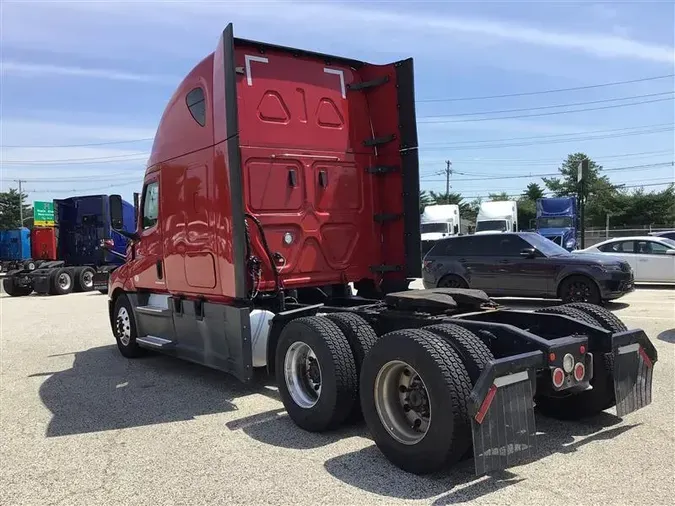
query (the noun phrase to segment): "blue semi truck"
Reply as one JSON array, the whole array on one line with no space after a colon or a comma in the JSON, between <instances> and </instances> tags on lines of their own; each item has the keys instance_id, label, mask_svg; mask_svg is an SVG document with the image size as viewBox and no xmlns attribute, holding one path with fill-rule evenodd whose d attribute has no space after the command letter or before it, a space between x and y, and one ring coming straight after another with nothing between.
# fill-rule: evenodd
<instances>
[{"instance_id":1,"label":"blue semi truck","mask_svg":"<svg viewBox=\"0 0 675 506\"><path fill-rule=\"evenodd\" d=\"M551 240L569 251L577 249L578 242L577 238L578 222L578 209L576 197L558 197L556 198L541 198L536 201L536 232L545 237Z\"/></svg>"},{"instance_id":2,"label":"blue semi truck","mask_svg":"<svg viewBox=\"0 0 675 506\"><path fill-rule=\"evenodd\" d=\"M0 272L7 272L11 270L21 269L34 270L34 264L31 259L30 229L23 227L22 228L9 230L0 230Z\"/></svg>"},{"instance_id":3,"label":"blue semi truck","mask_svg":"<svg viewBox=\"0 0 675 506\"><path fill-rule=\"evenodd\" d=\"M127 241L123 234L112 228L108 195L91 195L54 200L54 211L55 225L48 234L39 234L40 241L51 242L54 246L45 248L31 248L34 250L54 251L42 258L25 259L15 269L9 270L3 280L4 291L11 296L24 296L33 293L58 295L78 291L98 290L105 293L110 272L124 263ZM136 228L136 205L123 201L123 218L122 231L133 232ZM23 233L21 251L31 251L30 236ZM42 233L50 229L41 228Z\"/></svg>"}]
</instances>

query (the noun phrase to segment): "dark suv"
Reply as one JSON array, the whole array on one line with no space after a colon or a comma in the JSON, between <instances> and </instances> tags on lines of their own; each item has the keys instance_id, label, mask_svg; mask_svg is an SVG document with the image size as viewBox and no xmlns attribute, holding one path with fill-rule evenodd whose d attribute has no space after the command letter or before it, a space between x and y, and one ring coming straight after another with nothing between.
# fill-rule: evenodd
<instances>
[{"instance_id":1,"label":"dark suv","mask_svg":"<svg viewBox=\"0 0 675 506\"><path fill-rule=\"evenodd\" d=\"M479 289L491 296L501 296L559 298L566 302L588 302L599 304L606 300L616 299L633 290L633 273L629 264L623 260L605 255L573 254L537 233L521 232L471 235L442 239L425 255L423 262L423 283L425 288L446 287L457 287Z\"/></svg>"}]
</instances>

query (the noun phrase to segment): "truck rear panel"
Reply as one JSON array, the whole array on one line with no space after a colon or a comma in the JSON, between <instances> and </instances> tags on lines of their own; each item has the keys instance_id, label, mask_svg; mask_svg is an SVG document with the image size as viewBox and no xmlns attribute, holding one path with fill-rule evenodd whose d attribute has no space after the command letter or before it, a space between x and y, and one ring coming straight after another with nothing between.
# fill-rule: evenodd
<instances>
[{"instance_id":1,"label":"truck rear panel","mask_svg":"<svg viewBox=\"0 0 675 506\"><path fill-rule=\"evenodd\" d=\"M418 160L412 59L381 66L235 38L230 24L224 32L214 60L214 91L224 85L225 102L214 106L216 157L222 149L229 174L232 215L234 285L231 290L236 297L246 297L246 267L245 212L253 215L261 221L271 253L278 254L277 263L285 287L309 286L353 282L363 279L399 281L418 276L421 269L418 200ZM263 262L262 290L273 288L274 280L260 237L250 222L252 250Z\"/></svg>"},{"instance_id":2,"label":"truck rear panel","mask_svg":"<svg viewBox=\"0 0 675 506\"><path fill-rule=\"evenodd\" d=\"M115 242L113 250L123 254L126 248L126 241L119 233L113 233L111 226L108 199L108 195L94 195L90 196L73 197L54 201L58 228L57 247L58 259L65 261L69 265L90 265L119 264L123 261L101 245L102 240L111 239ZM128 228L133 229L133 206L125 201L124 206L125 218L124 223L129 223Z\"/></svg>"},{"instance_id":3,"label":"truck rear panel","mask_svg":"<svg viewBox=\"0 0 675 506\"><path fill-rule=\"evenodd\" d=\"M37 227L32 230L31 237L31 244L32 258L36 260L57 260L57 238L57 228L53 227Z\"/></svg>"},{"instance_id":4,"label":"truck rear panel","mask_svg":"<svg viewBox=\"0 0 675 506\"><path fill-rule=\"evenodd\" d=\"M7 230L0 231L0 260L5 261L20 261L30 258L30 250L31 246L30 239L30 231L26 228L21 228L17 229Z\"/></svg>"}]
</instances>

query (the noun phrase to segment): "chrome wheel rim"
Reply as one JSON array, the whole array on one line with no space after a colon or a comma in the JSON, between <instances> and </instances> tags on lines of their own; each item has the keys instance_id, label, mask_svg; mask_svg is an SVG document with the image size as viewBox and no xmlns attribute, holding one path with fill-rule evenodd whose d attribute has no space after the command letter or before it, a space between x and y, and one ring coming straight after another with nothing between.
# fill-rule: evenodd
<instances>
[{"instance_id":1,"label":"chrome wheel rim","mask_svg":"<svg viewBox=\"0 0 675 506\"><path fill-rule=\"evenodd\" d=\"M419 443L426 435L430 427L431 415L431 405L427 389L422 378L417 371L408 364L399 360L393 360L383 365L377 375L374 388L374 397L376 410L382 424L389 434L397 441L406 445L413 445Z\"/></svg>"},{"instance_id":2,"label":"chrome wheel rim","mask_svg":"<svg viewBox=\"0 0 675 506\"><path fill-rule=\"evenodd\" d=\"M93 273L90 271L85 271L82 277L82 283L85 288L89 288L93 287Z\"/></svg>"},{"instance_id":3,"label":"chrome wheel rim","mask_svg":"<svg viewBox=\"0 0 675 506\"><path fill-rule=\"evenodd\" d=\"M128 313L125 307L121 307L118 312L117 319L117 328L119 337L121 342L124 346L128 346L130 342L131 337L130 318Z\"/></svg>"},{"instance_id":4,"label":"chrome wheel rim","mask_svg":"<svg viewBox=\"0 0 675 506\"><path fill-rule=\"evenodd\" d=\"M71 278L69 274L64 272L64 273L59 274L58 279L57 277L57 282L59 286L62 290L67 290L70 288L71 284Z\"/></svg>"},{"instance_id":5,"label":"chrome wheel rim","mask_svg":"<svg viewBox=\"0 0 675 506\"><path fill-rule=\"evenodd\" d=\"M307 409L311 408L318 402L321 392L321 370L316 355L310 346L303 342L297 341L290 346L285 355L284 364L284 375L287 388L294 402L302 408Z\"/></svg>"}]
</instances>

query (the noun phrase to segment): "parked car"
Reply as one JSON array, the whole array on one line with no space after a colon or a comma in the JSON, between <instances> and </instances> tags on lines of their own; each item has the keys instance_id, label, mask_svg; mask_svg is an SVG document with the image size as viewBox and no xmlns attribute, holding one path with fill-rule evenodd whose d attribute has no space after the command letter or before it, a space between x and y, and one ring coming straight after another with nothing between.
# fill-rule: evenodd
<instances>
[{"instance_id":1,"label":"parked car","mask_svg":"<svg viewBox=\"0 0 675 506\"><path fill-rule=\"evenodd\" d=\"M626 261L630 264L637 282L675 283L675 240L659 236L636 236L611 239L574 252L580 254L600 254L619 258Z\"/></svg>"},{"instance_id":2,"label":"parked car","mask_svg":"<svg viewBox=\"0 0 675 506\"><path fill-rule=\"evenodd\" d=\"M479 289L491 296L505 296L559 298L566 302L589 302L600 305L603 301L616 299L633 290L633 274L630 264L624 260L608 256L587 254L579 255L572 253L537 233L520 232L510 233L461 236L440 240L423 259L423 283L425 288L450 287Z\"/></svg>"},{"instance_id":3,"label":"parked car","mask_svg":"<svg viewBox=\"0 0 675 506\"><path fill-rule=\"evenodd\" d=\"M673 240L675 240L675 229L670 231L652 232L648 235L653 236L667 238Z\"/></svg>"}]
</instances>

